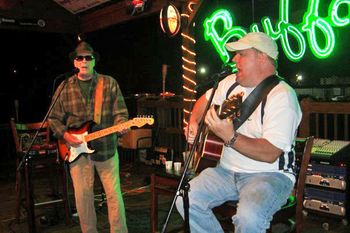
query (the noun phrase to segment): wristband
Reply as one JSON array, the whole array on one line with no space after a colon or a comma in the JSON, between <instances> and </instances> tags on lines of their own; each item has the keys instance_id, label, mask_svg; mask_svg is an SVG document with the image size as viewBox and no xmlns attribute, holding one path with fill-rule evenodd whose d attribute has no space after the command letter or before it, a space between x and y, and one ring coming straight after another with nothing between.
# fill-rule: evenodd
<instances>
[{"instance_id":1,"label":"wristband","mask_svg":"<svg viewBox=\"0 0 350 233\"><path fill-rule=\"evenodd\" d=\"M225 142L224 145L224 146L233 148L233 146L239 134L236 132L235 132L231 139Z\"/></svg>"}]
</instances>

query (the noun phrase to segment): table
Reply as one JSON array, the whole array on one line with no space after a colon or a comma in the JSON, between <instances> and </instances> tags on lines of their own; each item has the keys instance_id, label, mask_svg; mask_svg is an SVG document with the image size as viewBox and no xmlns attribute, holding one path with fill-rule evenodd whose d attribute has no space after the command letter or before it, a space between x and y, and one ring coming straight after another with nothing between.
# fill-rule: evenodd
<instances>
[{"instance_id":1,"label":"table","mask_svg":"<svg viewBox=\"0 0 350 233\"><path fill-rule=\"evenodd\" d=\"M176 173L172 170L167 172L164 167L160 169L157 169L151 176L151 182L150 186L151 196L151 213L150 218L151 228L151 232L153 233L157 232L158 220L158 195L161 194L170 196L175 196L175 193L179 184L182 172L180 173ZM194 177L193 176L191 172L190 178Z\"/></svg>"}]
</instances>

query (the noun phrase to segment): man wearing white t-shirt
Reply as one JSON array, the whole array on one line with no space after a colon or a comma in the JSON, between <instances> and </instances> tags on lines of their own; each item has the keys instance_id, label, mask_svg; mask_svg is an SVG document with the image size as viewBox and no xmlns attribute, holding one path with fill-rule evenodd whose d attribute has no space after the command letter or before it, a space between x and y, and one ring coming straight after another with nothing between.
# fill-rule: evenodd
<instances>
[{"instance_id":1,"label":"man wearing white t-shirt","mask_svg":"<svg viewBox=\"0 0 350 233\"><path fill-rule=\"evenodd\" d=\"M214 107L210 108L208 112L204 113L205 108L212 90L207 91L195 104L187 131L188 141L191 142L196 134L200 120L204 116L207 127L215 134L225 142L224 150L218 166L214 168L207 168L196 177L190 181L189 202L190 206L189 211L190 229L192 233L199 232L224 232L211 209L229 200L239 200L236 215L232 217L236 232L253 233L265 232L270 226L270 222L275 212L279 210L286 202L295 183L294 164L295 157L293 149L297 130L302 115L295 92L285 81L279 81L268 94L263 103L259 105L236 132L231 121L219 118ZM218 86L211 104L222 105L230 88L236 81L238 84L229 95L243 93L243 102L249 95L261 82L270 77L276 75L278 48L274 40L264 33L260 32L252 32L235 42L226 43L227 50L235 53L233 60L236 64L238 72L225 78ZM178 198L176 203L178 211L184 216L182 197Z\"/></svg>"}]
</instances>

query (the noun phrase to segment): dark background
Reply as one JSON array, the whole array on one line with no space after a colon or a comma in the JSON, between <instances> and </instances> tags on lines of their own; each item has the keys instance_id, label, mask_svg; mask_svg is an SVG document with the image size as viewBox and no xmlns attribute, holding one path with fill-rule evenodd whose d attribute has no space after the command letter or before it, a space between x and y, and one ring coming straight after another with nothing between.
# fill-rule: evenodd
<instances>
[{"instance_id":1,"label":"dark background","mask_svg":"<svg viewBox=\"0 0 350 233\"><path fill-rule=\"evenodd\" d=\"M101 54L101 59L96 68L99 73L111 75L118 81L129 105L133 102L133 94L144 93L151 93L158 94L162 91L161 64L168 64L169 68L167 77L166 90L178 94L182 94L181 39L180 35L170 38L161 32L158 15L152 16L134 20L97 31L85 34L86 40ZM19 120L24 121L38 121L42 120L49 106L53 89L63 80L55 78L60 74L72 70L72 65L68 58L69 52L73 51L77 43L77 35L11 30L0 30L1 36L0 48L1 52L0 60L2 75L2 84L0 88L0 102L1 108L0 123L7 123L10 117L14 116L14 100L19 100ZM235 24L248 28L252 22L260 22L263 16L268 16L275 21L279 18L278 12L279 0L255 0L254 8L251 0L234 1L230 0L204 2L196 19L196 28L195 32L197 60L197 68L203 66L207 67L208 73L204 75L198 75L197 80L199 84L207 82L210 76L221 69L222 62L217 55L211 43L204 40L202 23L205 17L212 13L218 8L223 7L229 10L235 19ZM308 45L303 59L299 63L290 62L281 51L279 59L279 74L292 84L297 73L302 73L305 78L304 85L319 86L320 78L335 76L349 78L350 71L348 53L350 49L350 40L349 25L341 28L333 28L336 36L336 47L331 56L324 60L319 60L312 54ZM290 21L296 24L300 23L306 10L308 1L295 1L290 1ZM321 2L319 15L326 16L330 0Z\"/></svg>"},{"instance_id":2,"label":"dark background","mask_svg":"<svg viewBox=\"0 0 350 233\"><path fill-rule=\"evenodd\" d=\"M169 38L160 31L158 15L115 26L106 29L83 35L86 39L101 56L100 60L96 65L96 69L99 73L111 75L117 80L126 99L137 93L152 93L159 94L162 89L161 67L163 63L169 65L167 80L167 90L181 95L181 63L180 52L181 42L179 36ZM19 100L19 119L25 121L40 121L44 116L49 106L53 90L63 79L57 78L60 74L70 71L73 67L67 56L77 46L77 35L52 33L44 33L21 31L1 30L2 39L1 44L2 54L1 58L3 83L0 88L1 102L5 114L1 114L1 123L8 122L9 117L14 116L14 99Z\"/></svg>"}]
</instances>

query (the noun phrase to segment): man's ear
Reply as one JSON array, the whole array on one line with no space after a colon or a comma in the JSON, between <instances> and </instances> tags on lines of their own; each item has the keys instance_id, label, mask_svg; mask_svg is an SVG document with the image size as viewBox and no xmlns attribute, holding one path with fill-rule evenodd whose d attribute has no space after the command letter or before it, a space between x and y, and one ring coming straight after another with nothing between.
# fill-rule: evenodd
<instances>
[{"instance_id":1,"label":"man's ear","mask_svg":"<svg viewBox=\"0 0 350 233\"><path fill-rule=\"evenodd\" d=\"M266 61L269 60L269 56L265 53L261 52L260 54L259 52L259 57L262 61Z\"/></svg>"}]
</instances>

